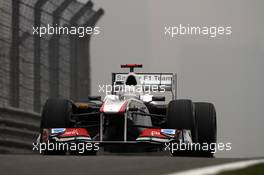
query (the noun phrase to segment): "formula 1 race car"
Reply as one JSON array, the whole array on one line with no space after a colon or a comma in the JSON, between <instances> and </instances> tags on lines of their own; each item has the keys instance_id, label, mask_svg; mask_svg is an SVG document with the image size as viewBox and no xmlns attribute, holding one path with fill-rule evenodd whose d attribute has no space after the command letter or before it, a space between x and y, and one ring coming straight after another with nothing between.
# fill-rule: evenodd
<instances>
[{"instance_id":1,"label":"formula 1 race car","mask_svg":"<svg viewBox=\"0 0 264 175\"><path fill-rule=\"evenodd\" d=\"M76 102L65 99L48 99L43 107L39 143L95 143L91 145L97 149L89 149L85 153L94 155L98 150L97 146L107 152L141 152L164 151L166 147L173 143L177 143L192 144L192 147L198 144L209 144L216 143L216 112L213 104L204 102L193 103L190 99L176 99L176 74L170 73L135 73L133 68L141 68L143 65L135 64L124 64L120 68L130 68L129 73L112 73L112 82L110 94L106 94L103 102L100 96L89 96L86 101ZM168 149L172 155L180 155L183 153L198 153L198 155L210 157L214 154L209 150L181 150L173 148ZM59 151L62 155L67 152L74 153L79 150L64 149ZM57 150L45 150L44 154L52 154L59 152ZM171 99L166 101L165 97Z\"/></svg>"}]
</instances>

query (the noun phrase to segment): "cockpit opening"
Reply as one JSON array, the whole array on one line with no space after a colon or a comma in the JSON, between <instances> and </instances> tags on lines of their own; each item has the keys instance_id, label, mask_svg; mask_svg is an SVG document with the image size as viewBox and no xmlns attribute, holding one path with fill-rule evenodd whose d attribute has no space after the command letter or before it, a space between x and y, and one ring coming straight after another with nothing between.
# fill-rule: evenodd
<instances>
[{"instance_id":1,"label":"cockpit opening","mask_svg":"<svg viewBox=\"0 0 264 175\"><path fill-rule=\"evenodd\" d=\"M137 85L137 81L134 75L129 75L126 80L126 83L124 84L131 86L136 86Z\"/></svg>"}]
</instances>

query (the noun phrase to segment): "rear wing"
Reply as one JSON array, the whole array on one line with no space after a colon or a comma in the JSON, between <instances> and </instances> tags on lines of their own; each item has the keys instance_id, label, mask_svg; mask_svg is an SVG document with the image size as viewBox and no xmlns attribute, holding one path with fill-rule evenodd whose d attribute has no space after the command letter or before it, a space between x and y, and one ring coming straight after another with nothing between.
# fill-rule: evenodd
<instances>
[{"instance_id":1,"label":"rear wing","mask_svg":"<svg viewBox=\"0 0 264 175\"><path fill-rule=\"evenodd\" d=\"M141 85L150 86L154 85L158 87L158 89L161 89L161 86L167 92L171 92L172 96L172 99L176 99L177 97L177 75L173 73L136 73L136 75L138 78L141 84ZM128 76L128 73L112 73L112 86L116 85L117 84L124 84L125 81L127 76Z\"/></svg>"}]
</instances>

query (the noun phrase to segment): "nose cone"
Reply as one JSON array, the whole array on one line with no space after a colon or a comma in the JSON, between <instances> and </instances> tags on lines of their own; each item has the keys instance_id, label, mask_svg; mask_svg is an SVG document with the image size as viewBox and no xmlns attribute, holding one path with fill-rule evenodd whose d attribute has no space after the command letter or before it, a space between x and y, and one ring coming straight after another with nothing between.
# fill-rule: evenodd
<instances>
[{"instance_id":1,"label":"nose cone","mask_svg":"<svg viewBox=\"0 0 264 175\"><path fill-rule=\"evenodd\" d=\"M119 100L109 100L105 101L102 107L101 112L108 113L121 113L125 112L126 108L127 102L126 100L121 101Z\"/></svg>"}]
</instances>

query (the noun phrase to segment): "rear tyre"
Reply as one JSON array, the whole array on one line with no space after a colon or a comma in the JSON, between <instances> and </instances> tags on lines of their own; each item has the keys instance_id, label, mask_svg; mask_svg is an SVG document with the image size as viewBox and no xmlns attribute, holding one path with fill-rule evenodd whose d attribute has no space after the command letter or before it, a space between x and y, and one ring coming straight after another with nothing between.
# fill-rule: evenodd
<instances>
[{"instance_id":1,"label":"rear tyre","mask_svg":"<svg viewBox=\"0 0 264 175\"><path fill-rule=\"evenodd\" d=\"M70 120L70 118L72 111L72 105L70 101L69 100L61 99L48 99L45 104L43 108L41 122L41 136L40 140L41 142L43 141L42 137L42 133L43 129L58 128L68 128L72 127ZM62 155L66 153L66 151L47 151L47 149L44 153L44 154L53 155Z\"/></svg>"},{"instance_id":2,"label":"rear tyre","mask_svg":"<svg viewBox=\"0 0 264 175\"><path fill-rule=\"evenodd\" d=\"M198 141L201 146L204 144L215 146L214 147L213 149L217 149L215 147L216 141L217 135L217 128L216 113L214 105L210 103L202 102L197 102L199 103L194 103L195 105L195 115L197 120L198 126ZM197 154L200 156L209 157L213 157L213 154L215 153L211 153L215 150L210 150L206 151L201 151Z\"/></svg>"},{"instance_id":3,"label":"rear tyre","mask_svg":"<svg viewBox=\"0 0 264 175\"><path fill-rule=\"evenodd\" d=\"M192 140L192 142L197 142L198 137L197 134L197 126L194 113L193 104L191 100L174 100L169 103L167 113L167 127L170 129L184 129L191 130ZM186 153L175 152L171 154L174 156L177 155L182 155L182 154L186 155L187 151Z\"/></svg>"}]
</instances>

